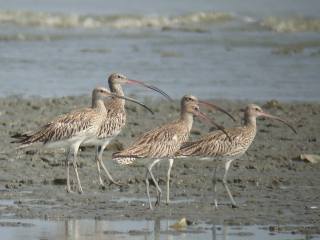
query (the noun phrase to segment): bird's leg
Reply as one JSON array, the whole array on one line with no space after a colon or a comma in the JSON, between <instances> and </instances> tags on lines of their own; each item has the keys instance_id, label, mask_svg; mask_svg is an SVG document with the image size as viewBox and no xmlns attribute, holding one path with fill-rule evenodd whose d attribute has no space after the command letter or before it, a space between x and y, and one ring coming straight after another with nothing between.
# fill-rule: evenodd
<instances>
[{"instance_id":1,"label":"bird's leg","mask_svg":"<svg viewBox=\"0 0 320 240\"><path fill-rule=\"evenodd\" d=\"M80 145L80 143L78 143L72 148L74 148L73 155L73 167L76 175L78 186L78 191L79 193L83 193L83 191L80 180L79 175L77 169L77 155L78 149Z\"/></svg>"},{"instance_id":2,"label":"bird's leg","mask_svg":"<svg viewBox=\"0 0 320 240\"><path fill-rule=\"evenodd\" d=\"M156 167L156 172L160 172L159 167L160 169L160 161L156 161L158 162L153 166ZM159 182L159 180L160 178L158 174L156 177L155 175L155 180L156 180L158 184ZM159 193L157 187L156 189L156 194L158 198ZM159 204L157 203L158 199L157 198L156 205Z\"/></svg>"},{"instance_id":3,"label":"bird's leg","mask_svg":"<svg viewBox=\"0 0 320 240\"><path fill-rule=\"evenodd\" d=\"M232 207L237 207L237 206L236 202L235 202L230 190L227 184L227 175L230 165L233 160L228 160L225 164L225 173L223 179L223 184L227 192L232 203Z\"/></svg>"},{"instance_id":4,"label":"bird's leg","mask_svg":"<svg viewBox=\"0 0 320 240\"><path fill-rule=\"evenodd\" d=\"M153 161L148 168L149 175L150 175L156 187L157 193L157 199L155 205L156 206L160 206L161 197L162 193L162 191L158 184L158 182L155 178L152 172L152 169L156 163L157 164L160 160L161 159L157 159Z\"/></svg>"},{"instance_id":5,"label":"bird's leg","mask_svg":"<svg viewBox=\"0 0 320 240\"><path fill-rule=\"evenodd\" d=\"M83 191L80 180L79 175L77 169L77 165L76 161L77 161L76 159L78 158L74 157L73 164L74 170L76 175L78 186L78 191L79 193L83 193Z\"/></svg>"},{"instance_id":6,"label":"bird's leg","mask_svg":"<svg viewBox=\"0 0 320 240\"><path fill-rule=\"evenodd\" d=\"M72 191L70 185L70 177L69 170L70 162L71 154L71 150L69 149L67 153L66 162L65 161L66 168L67 182L66 191L69 193L73 192Z\"/></svg>"},{"instance_id":7,"label":"bird's leg","mask_svg":"<svg viewBox=\"0 0 320 240\"><path fill-rule=\"evenodd\" d=\"M214 170L212 182L213 182L214 198L214 204L216 209L218 208L217 193L217 178L216 173L217 175L218 164L217 164Z\"/></svg>"},{"instance_id":8,"label":"bird's leg","mask_svg":"<svg viewBox=\"0 0 320 240\"><path fill-rule=\"evenodd\" d=\"M106 174L110 181L115 184L119 186L123 185L122 184L118 182L116 182L113 178L104 164L102 160L102 158L103 152L105 148L108 145L106 144L103 145L98 148L100 148L98 154L98 160Z\"/></svg>"},{"instance_id":9,"label":"bird's leg","mask_svg":"<svg viewBox=\"0 0 320 240\"><path fill-rule=\"evenodd\" d=\"M149 190L149 175L148 177L149 173L148 168L147 168L145 181L146 185L146 191L148 199L149 205L150 210L154 210L153 209L151 202Z\"/></svg>"},{"instance_id":10,"label":"bird's leg","mask_svg":"<svg viewBox=\"0 0 320 240\"><path fill-rule=\"evenodd\" d=\"M96 152L95 156L96 154L95 158L97 166L98 173L98 177L100 186L104 186L104 183L101 177L101 173L100 164L98 157L99 151L100 146L97 146L96 148Z\"/></svg>"},{"instance_id":11,"label":"bird's leg","mask_svg":"<svg viewBox=\"0 0 320 240\"><path fill-rule=\"evenodd\" d=\"M170 201L170 196L169 198L170 192L170 178L171 170L173 165L174 159L170 159L168 160L169 162L169 166L167 174L167 191L166 200L166 204L169 205Z\"/></svg>"}]
</instances>

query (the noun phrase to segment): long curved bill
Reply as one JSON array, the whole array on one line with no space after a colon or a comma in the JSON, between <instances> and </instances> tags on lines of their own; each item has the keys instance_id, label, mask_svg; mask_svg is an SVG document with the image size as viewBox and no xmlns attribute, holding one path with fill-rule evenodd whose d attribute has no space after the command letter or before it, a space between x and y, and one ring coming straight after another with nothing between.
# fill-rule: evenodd
<instances>
[{"instance_id":1,"label":"long curved bill","mask_svg":"<svg viewBox=\"0 0 320 240\"><path fill-rule=\"evenodd\" d=\"M271 114L264 112L263 112L259 114L261 115L259 116L262 116L273 119L277 120L283 123L289 127L296 135L297 133L297 132L295 128L285 120L279 117L271 115Z\"/></svg>"},{"instance_id":2,"label":"long curved bill","mask_svg":"<svg viewBox=\"0 0 320 240\"><path fill-rule=\"evenodd\" d=\"M152 85L147 84L141 81L129 79L128 78L127 83L132 84L138 84L145 87L155 91L159 93L169 100L172 101L172 98L166 93L162 90Z\"/></svg>"},{"instance_id":3,"label":"long curved bill","mask_svg":"<svg viewBox=\"0 0 320 240\"><path fill-rule=\"evenodd\" d=\"M142 103L137 100L134 99L129 97L121 96L118 95L113 93L109 93L107 94L111 97L115 97L123 99L137 104L143 107L151 113L154 114L154 113L149 107Z\"/></svg>"},{"instance_id":4,"label":"long curved bill","mask_svg":"<svg viewBox=\"0 0 320 240\"><path fill-rule=\"evenodd\" d=\"M199 104L212 109L217 110L227 115L235 122L236 120L232 115L222 108L212 103L204 101L199 101Z\"/></svg>"},{"instance_id":5,"label":"long curved bill","mask_svg":"<svg viewBox=\"0 0 320 240\"><path fill-rule=\"evenodd\" d=\"M226 131L224 127L216 123L215 121L211 119L205 114L200 111L199 110L198 115L195 116L199 117L199 119L205 122L207 122L214 125L215 126L224 133L225 133L225 134L228 138L231 143L231 139L230 137Z\"/></svg>"}]
</instances>

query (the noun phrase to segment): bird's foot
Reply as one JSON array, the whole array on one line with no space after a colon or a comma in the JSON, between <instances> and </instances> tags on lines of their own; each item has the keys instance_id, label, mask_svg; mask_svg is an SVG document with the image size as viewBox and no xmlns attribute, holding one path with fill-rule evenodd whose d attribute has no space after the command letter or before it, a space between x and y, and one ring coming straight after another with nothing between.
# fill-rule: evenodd
<instances>
[{"instance_id":1,"label":"bird's foot","mask_svg":"<svg viewBox=\"0 0 320 240\"><path fill-rule=\"evenodd\" d=\"M239 208L239 207L236 203L232 203L231 206L233 208Z\"/></svg>"},{"instance_id":2,"label":"bird's foot","mask_svg":"<svg viewBox=\"0 0 320 240\"><path fill-rule=\"evenodd\" d=\"M107 189L106 188L105 184L101 178L99 180L99 189L103 190Z\"/></svg>"},{"instance_id":3,"label":"bird's foot","mask_svg":"<svg viewBox=\"0 0 320 240\"><path fill-rule=\"evenodd\" d=\"M216 200L214 200L214 205L216 210L218 210L218 201Z\"/></svg>"},{"instance_id":4,"label":"bird's foot","mask_svg":"<svg viewBox=\"0 0 320 240\"><path fill-rule=\"evenodd\" d=\"M152 211L154 210L152 206L152 204L150 204L148 209Z\"/></svg>"},{"instance_id":5,"label":"bird's foot","mask_svg":"<svg viewBox=\"0 0 320 240\"><path fill-rule=\"evenodd\" d=\"M214 209L217 210L219 209L218 205L217 205L213 203L209 204L212 206L213 206Z\"/></svg>"},{"instance_id":6,"label":"bird's foot","mask_svg":"<svg viewBox=\"0 0 320 240\"><path fill-rule=\"evenodd\" d=\"M75 192L71 190L71 185L67 185L66 188L66 192L69 193L73 193Z\"/></svg>"},{"instance_id":7,"label":"bird's foot","mask_svg":"<svg viewBox=\"0 0 320 240\"><path fill-rule=\"evenodd\" d=\"M158 192L155 204L156 207L159 207L161 203L161 194L162 196L161 192Z\"/></svg>"},{"instance_id":8,"label":"bird's foot","mask_svg":"<svg viewBox=\"0 0 320 240\"><path fill-rule=\"evenodd\" d=\"M99 186L101 187L105 187L105 185L102 179L100 177L99 182Z\"/></svg>"},{"instance_id":9,"label":"bird's foot","mask_svg":"<svg viewBox=\"0 0 320 240\"><path fill-rule=\"evenodd\" d=\"M159 207L160 205L160 199L157 199L155 203L155 207Z\"/></svg>"},{"instance_id":10,"label":"bird's foot","mask_svg":"<svg viewBox=\"0 0 320 240\"><path fill-rule=\"evenodd\" d=\"M72 191L70 187L67 187L66 190L67 193L74 193L74 191Z\"/></svg>"},{"instance_id":11,"label":"bird's foot","mask_svg":"<svg viewBox=\"0 0 320 240\"><path fill-rule=\"evenodd\" d=\"M118 182L112 179L109 179L109 182L106 184L109 186L113 184L115 184L117 186L122 186L126 184L119 182ZM99 184L100 188L104 190L106 187L106 186L105 182L101 179L99 179Z\"/></svg>"},{"instance_id":12,"label":"bird's foot","mask_svg":"<svg viewBox=\"0 0 320 240\"><path fill-rule=\"evenodd\" d=\"M126 184L121 182L113 181L115 180L110 180L109 186L110 185L115 184L117 186L124 186L128 184Z\"/></svg>"}]
</instances>

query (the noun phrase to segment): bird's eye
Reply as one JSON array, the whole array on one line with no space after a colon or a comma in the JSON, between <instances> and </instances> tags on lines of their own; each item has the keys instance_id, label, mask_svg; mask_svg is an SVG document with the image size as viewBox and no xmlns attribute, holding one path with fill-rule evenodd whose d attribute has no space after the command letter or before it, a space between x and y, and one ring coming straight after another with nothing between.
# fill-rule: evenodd
<instances>
[{"instance_id":1,"label":"bird's eye","mask_svg":"<svg viewBox=\"0 0 320 240\"><path fill-rule=\"evenodd\" d=\"M255 108L256 111L260 112L260 109L259 108Z\"/></svg>"}]
</instances>

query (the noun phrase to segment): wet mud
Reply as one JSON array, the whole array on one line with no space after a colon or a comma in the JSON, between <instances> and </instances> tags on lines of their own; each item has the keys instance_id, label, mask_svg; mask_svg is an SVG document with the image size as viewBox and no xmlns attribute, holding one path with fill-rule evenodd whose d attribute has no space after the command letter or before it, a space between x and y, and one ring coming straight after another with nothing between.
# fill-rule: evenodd
<instances>
[{"instance_id":1,"label":"wet mud","mask_svg":"<svg viewBox=\"0 0 320 240\"><path fill-rule=\"evenodd\" d=\"M29 149L17 151L11 141L10 135L34 129L57 115L81 107L90 105L90 97L68 97L52 99L23 99L16 97L0 98L0 214L1 218L19 218L29 219L34 218L59 220L73 218L105 220L124 220L129 219L152 220L161 218L166 219L180 219L184 217L195 222L199 221L212 224L243 225L269 225L273 226L284 225L298 225L313 226L312 232L320 234L320 163L312 163L300 160L300 153L320 154L320 103L298 103L258 102L266 111L290 120L298 132L297 136L288 128L280 123L262 119L258 120L258 131L255 141L246 154L239 160L234 161L230 169L228 179L230 188L239 207L232 209L228 196L221 183L223 167L219 168L219 178L218 193L219 209L214 209L213 201L212 174L217 162L199 161L195 158L175 160L172 171L171 184L171 196L172 202L168 207L165 203L165 185L167 162L163 161L154 171L158 178L163 194L161 206L152 211L148 209L144 183L145 169L139 166L129 167L118 166L110 160L112 152L122 149L143 132L179 116L179 103L150 99L144 100L155 112L154 116L139 107L131 104L127 105L128 125L104 153L104 161L114 177L126 185L120 187L105 181L105 187L99 187L93 148L85 147L79 152L78 167L84 194L73 193L69 194L65 192L65 170L64 166L65 154L63 150ZM214 102L230 111L238 120L237 124L241 124L241 114L238 110L250 102L238 101L215 100ZM190 138L194 139L211 130L210 126L205 125L196 120ZM208 112L209 116L214 116L217 121L227 127L236 125L220 113ZM76 191L76 181L72 174L74 187ZM152 196L155 196L155 189L151 186Z\"/></svg>"}]
</instances>

